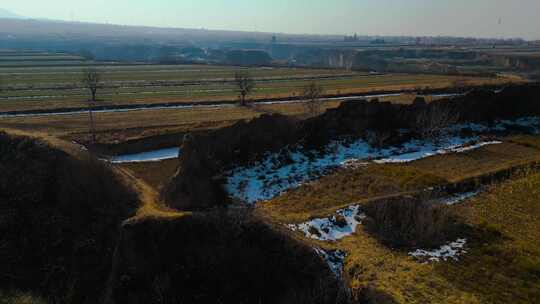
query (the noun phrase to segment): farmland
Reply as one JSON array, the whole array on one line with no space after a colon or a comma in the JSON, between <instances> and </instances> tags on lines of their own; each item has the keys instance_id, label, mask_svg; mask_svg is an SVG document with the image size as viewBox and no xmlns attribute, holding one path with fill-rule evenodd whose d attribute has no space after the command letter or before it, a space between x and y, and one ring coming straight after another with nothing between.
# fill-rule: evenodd
<instances>
[{"instance_id":1,"label":"farmland","mask_svg":"<svg viewBox=\"0 0 540 304\"><path fill-rule=\"evenodd\" d=\"M89 95L81 86L80 81L82 72L87 65L97 67L103 74L103 89L98 92L99 105L134 104L146 104L170 102L174 103L205 101L233 101L237 99L236 89L232 80L237 71L248 72L255 80L257 85L250 99L284 98L297 96L301 94L303 86L314 80L319 82L326 90L326 94L333 95L359 93L368 93L374 91L397 91L424 88L436 89L449 87L459 80L470 85L493 84L506 82L508 80L477 77L466 77L437 75L377 74L331 69L315 69L276 67L247 68L203 65L176 65L108 63L84 62L82 58L63 54L31 54L4 51L0 53L0 72L3 89L0 93L0 112L79 107L84 107Z\"/></svg>"},{"instance_id":2,"label":"farmland","mask_svg":"<svg viewBox=\"0 0 540 304\"><path fill-rule=\"evenodd\" d=\"M25 227L31 237L20 245L17 220L6 222L11 227L5 247L9 249L9 272L25 274L27 260L37 261L37 254L53 258L31 276L12 275L19 280L14 290L0 288L0 300L24 300L34 295L45 303L53 296L77 299L107 291L106 297L128 304L127 298L175 300L180 287L185 295L224 285L227 296L269 294L284 281L292 294L317 292L338 299L344 289L345 299L320 303L510 303L536 303L540 296L540 246L538 242L539 220L540 108L532 101L540 91L538 84L523 84L519 77L482 77L424 74L370 73L344 70L279 67L238 67L211 65L172 65L132 62L93 62L76 55L60 53L0 51L0 130L1 165L4 170L0 186L10 203L8 212L24 218L33 204L41 204L32 216L47 224ZM88 66L97 67L104 77L96 102L109 108L92 113L98 137L94 144L89 137L88 93L78 83L83 69ZM240 107L233 79L237 71L249 72L257 85L248 105ZM327 95L317 111L311 111L299 97L304 86L314 80L324 87ZM110 156L147 152L176 147L171 158L116 163ZM67 257L83 255L96 264L78 266L72 277L48 268L63 268ZM13 258L18 247L36 243L41 251L26 249L23 258ZM64 296L66 288L52 289L49 274L74 291ZM281 283L268 282L259 287L259 271ZM61 240L62 246L43 246L42 239ZM361 99L353 94L378 93L395 93ZM246 277L259 291L244 290ZM491 85L487 90L475 91L473 86ZM186 107L144 107L160 104ZM37 282L36 288L22 288Z\"/></svg>"},{"instance_id":3,"label":"farmland","mask_svg":"<svg viewBox=\"0 0 540 304\"><path fill-rule=\"evenodd\" d=\"M251 68L203 65L166 65L142 63L93 62L76 55L35 51L16 51L2 50L0 56L0 112L47 111L87 108L88 91L81 87L80 80L83 70L89 66L99 69L103 78L102 87L98 92L97 106L142 106L156 104L195 104L199 102L235 102L238 98L233 79L236 72L247 72L256 80L256 87L249 99L263 101L272 98L297 98L306 84L314 80L323 86L327 95L367 94L380 91L399 92L406 90L450 88L457 82L473 85L494 85L516 81L502 78L468 77L440 75L404 74L375 74L334 69L317 69L274 67L257 67ZM131 137L140 137L169 133L202 130L228 125L238 120L254 118L264 113L279 113L297 116L306 115L306 109L300 104L255 105L247 108L234 106L220 108L143 110L131 112L96 113L97 130L105 142L122 140ZM0 118L0 126L49 132L58 135L78 138L88 131L88 116L80 113L70 115ZM411 103L417 95L413 94L379 98L394 102ZM340 99L326 102L322 108L334 108L340 104Z\"/></svg>"}]
</instances>

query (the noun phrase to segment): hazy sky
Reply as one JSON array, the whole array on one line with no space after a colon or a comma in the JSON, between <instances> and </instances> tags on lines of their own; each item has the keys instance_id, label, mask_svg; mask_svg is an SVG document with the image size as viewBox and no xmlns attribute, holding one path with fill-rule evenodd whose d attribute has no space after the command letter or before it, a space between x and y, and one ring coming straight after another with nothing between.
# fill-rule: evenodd
<instances>
[{"instance_id":1,"label":"hazy sky","mask_svg":"<svg viewBox=\"0 0 540 304\"><path fill-rule=\"evenodd\" d=\"M494 37L521 37L529 39L540 39L540 0L330 0L49 0L45 1L33 0L2 0L0 7L21 15L30 17L134 25L238 30L319 34L343 34L356 32L362 35L440 35Z\"/></svg>"}]
</instances>

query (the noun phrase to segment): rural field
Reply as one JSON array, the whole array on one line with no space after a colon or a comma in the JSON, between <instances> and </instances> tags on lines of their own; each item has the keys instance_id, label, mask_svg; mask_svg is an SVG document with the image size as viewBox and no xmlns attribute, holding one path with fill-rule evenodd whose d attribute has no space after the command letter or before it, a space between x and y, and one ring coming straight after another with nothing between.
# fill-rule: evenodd
<instances>
[{"instance_id":1,"label":"rural field","mask_svg":"<svg viewBox=\"0 0 540 304\"><path fill-rule=\"evenodd\" d=\"M79 22L3 19L0 7L0 21L7 29L0 31L0 304L204 304L209 303L306 304L519 304L540 303L540 85L535 79L540 45L516 39L484 39L441 37L403 37L317 36L120 26ZM43 25L27 33L26 26Z\"/></svg>"},{"instance_id":2,"label":"rural field","mask_svg":"<svg viewBox=\"0 0 540 304\"><path fill-rule=\"evenodd\" d=\"M438 89L450 87L457 81L470 85L494 85L508 82L513 80L494 78L412 74L373 74L332 69L272 68L268 67L250 68L203 65L174 65L105 63L85 62L79 57L62 54L31 54L4 51L0 53L0 73L3 77L0 95L0 112L85 107L90 94L81 85L82 74L86 66L93 66L102 73L102 88L98 93L98 105L123 105L165 103L193 103L199 101L236 101L238 97L233 79L236 72L248 72L256 82L256 86L250 98L257 100L262 99L295 97L302 94L302 88L311 81L316 80L326 89L325 93L331 95L422 89Z\"/></svg>"},{"instance_id":3,"label":"rural field","mask_svg":"<svg viewBox=\"0 0 540 304\"><path fill-rule=\"evenodd\" d=\"M16 51L2 50L0 54L0 75L2 75L0 95L0 126L51 133L64 138L82 140L88 131L88 114L83 112L88 105L89 93L81 84L82 73L87 66L96 67L102 74L102 89L98 89L98 100L92 106L145 106L155 104L175 105L219 102L227 106L221 107L139 109L135 111L95 112L96 126L99 141L106 143L170 133L182 133L212 129L229 125L241 119L251 119L265 113L278 113L301 117L307 115L307 109L299 103L263 104L270 99L299 98L306 84L315 81L323 87L325 95L334 96L386 92L395 93L425 89L433 90L451 88L458 82L462 85L501 85L521 82L513 78L497 78L410 74L376 74L330 69L274 68L249 68L203 65L167 65L134 63L129 65L112 62L92 62L78 56L34 51ZM249 107L241 107L234 105L238 98L237 89L233 81L235 72L249 72L257 84L248 98L263 102ZM2 117L2 113L11 112L22 113L30 111L51 112L71 109L82 109L82 113L12 117ZM380 96L378 100L402 103L411 103L417 95L413 92L395 96ZM322 109L338 107L342 99L324 101ZM426 95L428 101L439 98Z\"/></svg>"}]
</instances>

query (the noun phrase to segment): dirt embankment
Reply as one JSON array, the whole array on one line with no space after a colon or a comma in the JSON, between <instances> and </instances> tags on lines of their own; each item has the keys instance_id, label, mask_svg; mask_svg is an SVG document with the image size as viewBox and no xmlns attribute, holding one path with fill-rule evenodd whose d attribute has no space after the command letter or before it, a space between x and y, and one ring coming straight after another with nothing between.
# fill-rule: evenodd
<instances>
[{"instance_id":1,"label":"dirt embankment","mask_svg":"<svg viewBox=\"0 0 540 304\"><path fill-rule=\"evenodd\" d=\"M222 172L230 166L245 164L258 159L267 152L275 152L284 147L299 144L307 148L320 148L331 140L344 136L363 138L376 145L396 144L407 139L400 135L400 129L414 130L412 136L422 137L428 132L434 132L445 124L452 123L479 122L490 123L498 119L514 119L519 117L540 115L540 102L536 101L540 93L540 85L526 85L508 88L498 93L488 90L474 91L464 96L450 99L443 99L428 104L420 100L410 105L393 104L388 102L351 101L342 103L337 109L328 110L324 115L303 121L279 115L264 115L249 122L240 122L230 127L210 132L209 134L191 137L183 145L179 168L169 185L162 193L163 200L170 206L182 210L199 210L227 204L228 198L222 187Z\"/></svg>"},{"instance_id":2,"label":"dirt embankment","mask_svg":"<svg viewBox=\"0 0 540 304\"><path fill-rule=\"evenodd\" d=\"M104 282L109 274L113 251L117 241L117 232L121 222L133 214L138 204L137 197L110 168L68 143L58 141L59 146L54 146L49 142L24 136L12 135L1 132L0 137L0 209L0 257L0 287L8 289L34 290L56 303L96 303L105 287Z\"/></svg>"},{"instance_id":3,"label":"dirt embankment","mask_svg":"<svg viewBox=\"0 0 540 304\"><path fill-rule=\"evenodd\" d=\"M29 291L43 298L46 303L240 303L335 303L341 286L325 262L312 248L243 211L222 210L200 213L179 212L162 206L157 193L125 170L116 170L93 158L78 147L59 140L50 141L19 134L15 135L1 132L0 137L0 243L0 292L15 290Z\"/></svg>"},{"instance_id":4,"label":"dirt embankment","mask_svg":"<svg viewBox=\"0 0 540 304\"><path fill-rule=\"evenodd\" d=\"M322 259L318 257L313 249L299 241L292 239L288 234L276 230L242 211L214 211L203 213L187 214L182 217L171 220L148 218L127 222L123 225L121 239L116 250L113 271L109 283L106 303L128 304L147 303L335 303L338 297L339 283Z\"/></svg>"}]
</instances>

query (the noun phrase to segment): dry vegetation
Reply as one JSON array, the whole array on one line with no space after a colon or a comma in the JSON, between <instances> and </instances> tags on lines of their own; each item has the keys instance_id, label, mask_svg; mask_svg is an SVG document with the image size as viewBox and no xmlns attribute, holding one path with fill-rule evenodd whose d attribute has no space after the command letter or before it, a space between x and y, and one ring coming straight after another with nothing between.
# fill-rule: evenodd
<instances>
[{"instance_id":1,"label":"dry vegetation","mask_svg":"<svg viewBox=\"0 0 540 304\"><path fill-rule=\"evenodd\" d=\"M432 214L429 208L416 214L410 207L398 209L378 204L382 195L396 193L403 195L404 190L422 189L428 185L460 180L527 163L535 163L540 156L538 136L518 136L505 139L511 143L484 147L467 153L436 156L406 165L392 165L370 166L352 170L344 170L289 192L257 208L259 212L280 223L298 222L317 217L328 216L338 209L355 202L362 204L370 217L352 236L331 243L308 241L325 248L345 250L348 254L345 263L344 275L357 298L375 297L386 298L382 303L537 303L540 299L540 197L540 175L533 170L524 170L514 174L505 182L492 184L487 191L460 204L442 209L452 217L424 216L418 219L413 218L427 213ZM470 249L458 262L450 261L432 264L422 264L409 257L406 250L392 249L401 246L423 245L428 247L433 239L439 239L439 244L451 238L468 237ZM415 231L426 237L426 225L417 225L419 221L431 227L430 231L442 237L426 238L427 242L412 244L423 238L416 235ZM453 227L446 224L449 219L460 222L457 230L448 231L435 229L434 227ZM392 198L381 201L399 203L404 201ZM374 204L367 201L369 197L379 199ZM415 225L400 225L411 219ZM407 229L385 229L396 225Z\"/></svg>"}]
</instances>

